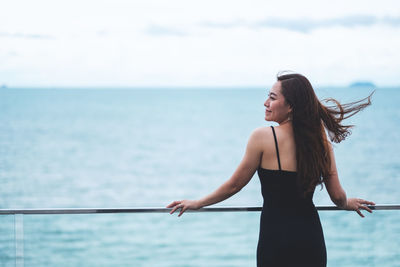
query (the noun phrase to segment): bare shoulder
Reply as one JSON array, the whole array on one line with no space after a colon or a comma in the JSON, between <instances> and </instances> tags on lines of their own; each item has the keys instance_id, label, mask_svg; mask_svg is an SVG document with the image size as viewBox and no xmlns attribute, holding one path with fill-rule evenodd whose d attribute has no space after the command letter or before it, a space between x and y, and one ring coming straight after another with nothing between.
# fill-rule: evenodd
<instances>
[{"instance_id":1,"label":"bare shoulder","mask_svg":"<svg viewBox=\"0 0 400 267\"><path fill-rule=\"evenodd\" d=\"M271 138L268 137L272 136L272 132L270 128L271 127L261 127L254 129L250 137L249 142L260 144L267 142L265 141Z\"/></svg>"},{"instance_id":2,"label":"bare shoulder","mask_svg":"<svg viewBox=\"0 0 400 267\"><path fill-rule=\"evenodd\" d=\"M274 127L276 133L279 141L285 141L289 139L293 138L293 129L291 126L287 125L279 125Z\"/></svg>"},{"instance_id":3,"label":"bare shoulder","mask_svg":"<svg viewBox=\"0 0 400 267\"><path fill-rule=\"evenodd\" d=\"M260 127L255 129L254 129L252 133L252 136L259 137L261 136L265 137L265 135L272 135L272 132L270 127Z\"/></svg>"}]
</instances>

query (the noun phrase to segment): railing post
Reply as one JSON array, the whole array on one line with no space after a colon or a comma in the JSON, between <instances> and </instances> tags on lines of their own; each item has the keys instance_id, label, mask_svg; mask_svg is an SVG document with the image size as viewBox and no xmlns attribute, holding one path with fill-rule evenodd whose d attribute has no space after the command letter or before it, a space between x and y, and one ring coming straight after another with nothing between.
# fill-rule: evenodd
<instances>
[{"instance_id":1,"label":"railing post","mask_svg":"<svg viewBox=\"0 0 400 267\"><path fill-rule=\"evenodd\" d=\"M15 240L15 266L18 267L23 267L24 265L24 239L23 218L23 214L15 214L14 216L14 220Z\"/></svg>"}]
</instances>

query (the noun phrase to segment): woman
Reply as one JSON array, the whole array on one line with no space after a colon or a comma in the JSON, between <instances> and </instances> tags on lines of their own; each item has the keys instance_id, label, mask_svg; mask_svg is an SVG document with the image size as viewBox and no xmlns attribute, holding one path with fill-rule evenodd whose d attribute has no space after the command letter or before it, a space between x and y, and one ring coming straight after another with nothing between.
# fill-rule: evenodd
<instances>
[{"instance_id":1,"label":"woman","mask_svg":"<svg viewBox=\"0 0 400 267\"><path fill-rule=\"evenodd\" d=\"M223 201L243 189L257 170L260 179L264 201L260 225L259 240L257 250L257 266L326 266L326 251L324 238L319 217L312 200L313 194L317 185L325 184L331 200L341 209L354 210L363 218L362 210L373 212L365 205L376 205L372 202L356 198L348 198L339 181L332 146L327 137L326 130L332 142L339 143L349 135L351 126L341 124L342 120L355 114L370 104L371 95L359 101L342 105L334 99L326 100L333 102L335 106L325 106L318 99L308 79L301 74L285 74L277 76L277 81L273 86L265 103L265 120L277 122L279 126L258 128L250 136L244 157L232 176L213 193L199 200L185 200L173 202L166 207L171 209L171 214L180 209L179 217L188 209L197 209Z\"/></svg>"}]
</instances>

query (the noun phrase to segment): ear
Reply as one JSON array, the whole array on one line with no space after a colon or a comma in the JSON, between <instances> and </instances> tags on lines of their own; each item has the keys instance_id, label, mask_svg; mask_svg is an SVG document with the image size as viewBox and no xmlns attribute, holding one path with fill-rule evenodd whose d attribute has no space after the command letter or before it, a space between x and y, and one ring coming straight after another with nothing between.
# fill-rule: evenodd
<instances>
[{"instance_id":1,"label":"ear","mask_svg":"<svg viewBox=\"0 0 400 267\"><path fill-rule=\"evenodd\" d=\"M288 119L291 120L293 119L293 116L292 109L291 107L288 113Z\"/></svg>"},{"instance_id":2,"label":"ear","mask_svg":"<svg viewBox=\"0 0 400 267\"><path fill-rule=\"evenodd\" d=\"M285 106L286 104L289 108L289 113L291 113L293 108L293 105L285 99L284 104L285 102Z\"/></svg>"}]
</instances>

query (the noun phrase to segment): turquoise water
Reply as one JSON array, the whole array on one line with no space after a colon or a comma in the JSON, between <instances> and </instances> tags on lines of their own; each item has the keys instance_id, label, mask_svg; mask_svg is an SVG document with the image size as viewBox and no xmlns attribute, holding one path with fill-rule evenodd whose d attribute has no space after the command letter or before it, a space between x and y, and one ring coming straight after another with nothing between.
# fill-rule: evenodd
<instances>
[{"instance_id":1,"label":"turquoise water","mask_svg":"<svg viewBox=\"0 0 400 267\"><path fill-rule=\"evenodd\" d=\"M271 124L264 122L264 102L267 91L260 88L247 89L139 89L135 90L113 89L0 89L0 208L113 207L161 207L176 199L198 198L212 191L230 176L240 161L248 138L254 128ZM180 218L164 214L31 215L24 215L24 262L28 266L254 266L260 214L256 212L242 213L189 213ZM348 195L369 199L381 204L400 203L400 158L399 154L400 88L379 88L372 99L374 104L348 121L357 125L349 139L335 146L336 159L341 181ZM377 211L361 220L356 213L343 211L335 212L320 212L328 253L328 266L400 266L400 211ZM14 216L0 216L0 266L13 266L15 259ZM256 175L241 192L218 205L225 206L253 206L262 204L259 181ZM322 88L316 92L321 97L331 96L343 101L351 101L367 96L370 91L359 88ZM331 204L325 189L321 191L317 189L314 200L316 205Z\"/></svg>"}]
</instances>

